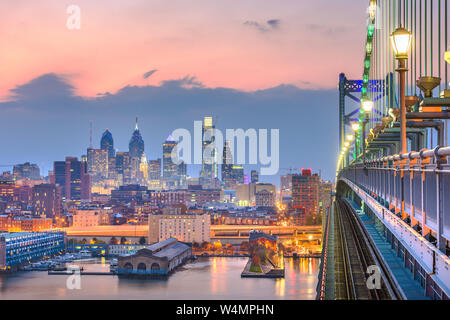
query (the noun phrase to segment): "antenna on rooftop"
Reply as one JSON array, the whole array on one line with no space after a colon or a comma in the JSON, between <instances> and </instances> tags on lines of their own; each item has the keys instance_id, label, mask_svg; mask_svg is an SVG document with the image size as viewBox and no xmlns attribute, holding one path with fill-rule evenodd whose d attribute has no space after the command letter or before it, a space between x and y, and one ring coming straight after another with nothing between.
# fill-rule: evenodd
<instances>
[{"instance_id":1,"label":"antenna on rooftop","mask_svg":"<svg viewBox=\"0 0 450 320\"><path fill-rule=\"evenodd\" d=\"M93 148L92 139L92 128L93 122L94 121L90 120L90 141L89 148L93 149L91 148Z\"/></svg>"}]
</instances>

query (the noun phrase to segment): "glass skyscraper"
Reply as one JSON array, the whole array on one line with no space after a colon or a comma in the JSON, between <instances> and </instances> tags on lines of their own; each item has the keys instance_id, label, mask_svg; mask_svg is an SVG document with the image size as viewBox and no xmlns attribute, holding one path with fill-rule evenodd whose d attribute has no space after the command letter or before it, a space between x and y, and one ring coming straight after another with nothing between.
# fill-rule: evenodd
<instances>
[{"instance_id":1,"label":"glass skyscraper","mask_svg":"<svg viewBox=\"0 0 450 320\"><path fill-rule=\"evenodd\" d=\"M106 130L102 135L100 143L100 146L102 150L107 150L108 152L108 156L109 158L113 158L115 157L114 142L111 132L107 129Z\"/></svg>"},{"instance_id":2,"label":"glass skyscraper","mask_svg":"<svg viewBox=\"0 0 450 320\"><path fill-rule=\"evenodd\" d=\"M130 157L133 158L141 159L142 155L144 151L144 142L138 128L138 120L136 117L136 126L129 143L129 149Z\"/></svg>"}]
</instances>

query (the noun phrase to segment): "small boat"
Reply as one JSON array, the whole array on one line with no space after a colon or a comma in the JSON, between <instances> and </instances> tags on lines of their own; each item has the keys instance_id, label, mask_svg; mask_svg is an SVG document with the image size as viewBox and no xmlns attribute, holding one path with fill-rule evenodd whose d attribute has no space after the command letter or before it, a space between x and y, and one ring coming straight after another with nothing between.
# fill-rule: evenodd
<instances>
[{"instance_id":1,"label":"small boat","mask_svg":"<svg viewBox=\"0 0 450 320\"><path fill-rule=\"evenodd\" d=\"M81 258L85 258L92 257L92 252L88 250L81 250L79 253Z\"/></svg>"}]
</instances>

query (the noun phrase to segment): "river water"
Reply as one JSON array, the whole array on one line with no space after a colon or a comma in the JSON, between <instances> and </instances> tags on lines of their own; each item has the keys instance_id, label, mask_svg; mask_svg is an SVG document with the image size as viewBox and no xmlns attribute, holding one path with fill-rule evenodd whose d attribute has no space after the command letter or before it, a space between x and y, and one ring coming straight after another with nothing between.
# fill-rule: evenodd
<instances>
[{"instance_id":1,"label":"river water","mask_svg":"<svg viewBox=\"0 0 450 320\"><path fill-rule=\"evenodd\" d=\"M265 299L269 300L278 299L314 299L320 259L299 259L285 258L285 279L265 279L241 278L240 275L247 262L247 258L207 258L201 257L196 261L180 268L166 280L120 279L116 276L106 275L89 275L81 276L81 289L67 289L67 275L49 275L45 272L19 272L8 275L0 275L0 299L171 299L175 300L188 299L200 300L223 299L250 299L254 300ZM84 267L85 271L109 272L109 265L106 259L93 259L89 261L79 261L72 263Z\"/></svg>"}]
</instances>

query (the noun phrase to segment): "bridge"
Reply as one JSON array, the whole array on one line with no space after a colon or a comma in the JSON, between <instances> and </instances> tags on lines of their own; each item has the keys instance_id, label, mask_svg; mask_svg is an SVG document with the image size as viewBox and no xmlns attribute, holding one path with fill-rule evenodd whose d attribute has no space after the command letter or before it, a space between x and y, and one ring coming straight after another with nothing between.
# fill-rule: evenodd
<instances>
[{"instance_id":1,"label":"bridge","mask_svg":"<svg viewBox=\"0 0 450 320\"><path fill-rule=\"evenodd\" d=\"M336 190L332 205L326 215L323 239L323 250L316 299L363 299L367 300L428 299L448 300L450 296L450 149L447 138L450 101L448 65L450 61L448 42L448 0L370 0L368 4L367 17L368 21L362 79L350 80L342 73L339 77L339 143L340 153L337 157Z\"/></svg>"}]
</instances>

